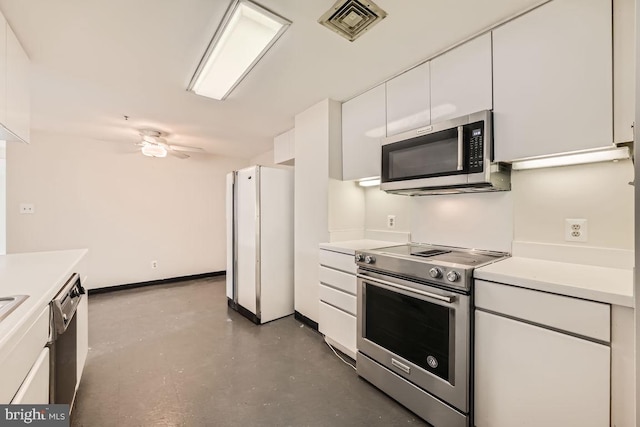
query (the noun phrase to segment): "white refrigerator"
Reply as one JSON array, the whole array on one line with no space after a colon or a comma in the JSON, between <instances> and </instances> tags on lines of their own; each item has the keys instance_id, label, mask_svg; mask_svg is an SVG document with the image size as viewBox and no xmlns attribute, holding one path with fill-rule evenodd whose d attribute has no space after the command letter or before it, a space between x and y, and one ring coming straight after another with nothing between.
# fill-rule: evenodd
<instances>
[{"instance_id":1,"label":"white refrigerator","mask_svg":"<svg viewBox=\"0 0 640 427\"><path fill-rule=\"evenodd\" d=\"M227 174L226 212L227 224L227 263L226 292L229 306L257 324L265 323L294 313L293 204L293 170L258 166L253 166Z\"/></svg>"}]
</instances>

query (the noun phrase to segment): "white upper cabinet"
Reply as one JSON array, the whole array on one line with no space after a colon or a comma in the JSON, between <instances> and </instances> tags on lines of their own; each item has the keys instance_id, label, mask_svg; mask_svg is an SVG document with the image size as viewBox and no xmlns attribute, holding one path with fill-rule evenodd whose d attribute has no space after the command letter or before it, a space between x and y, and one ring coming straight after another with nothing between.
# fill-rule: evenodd
<instances>
[{"instance_id":1,"label":"white upper cabinet","mask_svg":"<svg viewBox=\"0 0 640 427\"><path fill-rule=\"evenodd\" d=\"M612 15L611 0L554 0L500 27L493 31L493 72L495 160L507 161L526 157L560 153L592 148L611 146L613 142L612 103Z\"/></svg>"},{"instance_id":2,"label":"white upper cabinet","mask_svg":"<svg viewBox=\"0 0 640 427\"><path fill-rule=\"evenodd\" d=\"M430 64L427 62L404 73L386 82L386 122L387 136L390 136L431 124L430 99Z\"/></svg>"},{"instance_id":3,"label":"white upper cabinet","mask_svg":"<svg viewBox=\"0 0 640 427\"><path fill-rule=\"evenodd\" d=\"M488 33L472 40L432 60L431 65L431 122L435 123L454 118L479 111L492 109L492 77L491 34Z\"/></svg>"},{"instance_id":4,"label":"white upper cabinet","mask_svg":"<svg viewBox=\"0 0 640 427\"><path fill-rule=\"evenodd\" d=\"M294 165L295 161L295 129L292 129L279 135L274 138L274 163L279 164Z\"/></svg>"},{"instance_id":5,"label":"white upper cabinet","mask_svg":"<svg viewBox=\"0 0 640 427\"><path fill-rule=\"evenodd\" d=\"M380 165L381 159L380 147L381 141L386 135L385 83L374 88L342 104L342 144L343 166L343 180L353 180L371 177L380 176Z\"/></svg>"},{"instance_id":6,"label":"white upper cabinet","mask_svg":"<svg viewBox=\"0 0 640 427\"><path fill-rule=\"evenodd\" d=\"M7 62L7 30L8 26L4 16L0 15L0 124L6 124L6 107L7 89L6 84Z\"/></svg>"},{"instance_id":7,"label":"white upper cabinet","mask_svg":"<svg viewBox=\"0 0 640 427\"><path fill-rule=\"evenodd\" d=\"M633 127L635 108L635 0L613 0L613 58L614 122L614 143L620 143L633 141Z\"/></svg>"},{"instance_id":8,"label":"white upper cabinet","mask_svg":"<svg viewBox=\"0 0 640 427\"><path fill-rule=\"evenodd\" d=\"M6 37L6 44L1 41L0 56L4 62L0 67L0 81L4 80L5 86L1 84L0 97L0 114L2 118L1 122L4 127L24 141L29 141L30 135L30 63L26 54L12 30L3 19L0 25L0 33ZM15 139L12 135L3 133L2 137L11 140ZM5 52L1 50L6 48Z\"/></svg>"}]
</instances>

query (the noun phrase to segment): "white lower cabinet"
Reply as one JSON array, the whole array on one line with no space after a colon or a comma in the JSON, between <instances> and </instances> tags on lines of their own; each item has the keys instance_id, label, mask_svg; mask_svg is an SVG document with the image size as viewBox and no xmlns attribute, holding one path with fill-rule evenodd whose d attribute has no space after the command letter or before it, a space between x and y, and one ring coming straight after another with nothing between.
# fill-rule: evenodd
<instances>
[{"instance_id":1,"label":"white lower cabinet","mask_svg":"<svg viewBox=\"0 0 640 427\"><path fill-rule=\"evenodd\" d=\"M14 343L12 348L4 358L0 357L0 404L7 404L12 402L21 386L29 374L34 365L41 355L47 343L49 334L49 306L46 306L38 316L34 322L26 327L18 335L20 338Z\"/></svg>"},{"instance_id":2,"label":"white lower cabinet","mask_svg":"<svg viewBox=\"0 0 640 427\"><path fill-rule=\"evenodd\" d=\"M356 340L357 323L356 325L357 303L356 291L357 287L357 279L355 275L356 266L352 255L321 249L319 257L320 261L319 274L319 315L318 330L324 335L327 342L355 360L357 351Z\"/></svg>"},{"instance_id":3,"label":"white lower cabinet","mask_svg":"<svg viewBox=\"0 0 640 427\"><path fill-rule=\"evenodd\" d=\"M537 316L535 324L515 319L519 317L517 310L505 317L494 312L475 310L475 386L474 399L476 427L502 427L525 426L565 427L569 426L596 427L609 426L610 412L610 378L611 348L604 344L559 331L564 329L561 319L554 327L544 324L547 318L558 320L554 314ZM568 309L563 313L567 325L573 325L572 312ZM477 281L476 293L482 295L486 282ZM531 318L531 313L524 313L523 318ZM537 307L536 311L545 312L544 307ZM559 300L554 306L561 304L563 300ZM487 300L491 305L495 299ZM543 295L557 297L550 294Z\"/></svg>"},{"instance_id":4,"label":"white lower cabinet","mask_svg":"<svg viewBox=\"0 0 640 427\"><path fill-rule=\"evenodd\" d=\"M44 348L41 352L37 359L12 401L11 404L49 404L49 363L50 357L48 348Z\"/></svg>"},{"instance_id":5,"label":"white lower cabinet","mask_svg":"<svg viewBox=\"0 0 640 427\"><path fill-rule=\"evenodd\" d=\"M76 389L78 388L88 354L88 296L85 294L78 305L76 313L77 319L77 380Z\"/></svg>"},{"instance_id":6,"label":"white lower cabinet","mask_svg":"<svg viewBox=\"0 0 640 427\"><path fill-rule=\"evenodd\" d=\"M355 360L357 351L356 344L356 317L344 311L322 301L320 301L319 312L319 332L323 334L328 342Z\"/></svg>"}]
</instances>

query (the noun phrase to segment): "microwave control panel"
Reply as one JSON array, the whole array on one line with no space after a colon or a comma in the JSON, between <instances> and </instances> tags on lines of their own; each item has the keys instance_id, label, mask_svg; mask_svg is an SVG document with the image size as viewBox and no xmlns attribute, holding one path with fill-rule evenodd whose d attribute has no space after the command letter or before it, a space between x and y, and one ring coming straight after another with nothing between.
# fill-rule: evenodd
<instances>
[{"instance_id":1,"label":"microwave control panel","mask_svg":"<svg viewBox=\"0 0 640 427\"><path fill-rule=\"evenodd\" d=\"M473 125L470 125L469 134L468 156L469 164L469 173L483 172L484 168L484 154L483 131L481 124L477 124Z\"/></svg>"}]
</instances>

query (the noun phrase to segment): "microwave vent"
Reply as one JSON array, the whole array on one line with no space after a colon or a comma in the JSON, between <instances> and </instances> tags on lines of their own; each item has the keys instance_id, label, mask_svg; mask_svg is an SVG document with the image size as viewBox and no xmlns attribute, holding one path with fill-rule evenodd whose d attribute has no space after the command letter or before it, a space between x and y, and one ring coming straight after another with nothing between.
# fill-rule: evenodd
<instances>
[{"instance_id":1,"label":"microwave vent","mask_svg":"<svg viewBox=\"0 0 640 427\"><path fill-rule=\"evenodd\" d=\"M348 40L353 41L359 37L370 28L387 16L387 13L371 1L347 0L339 0L317 21L324 26L336 32Z\"/></svg>"}]
</instances>

